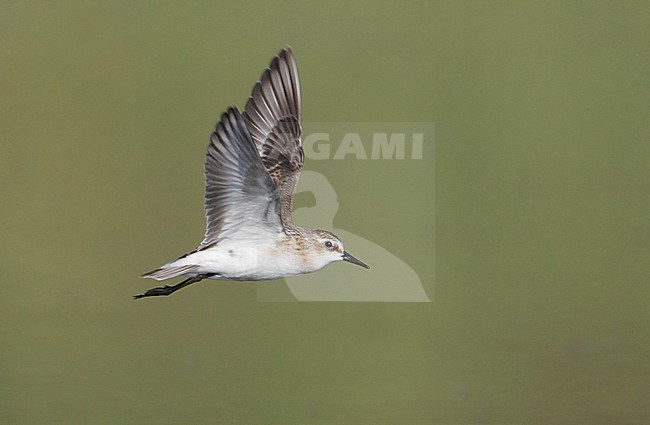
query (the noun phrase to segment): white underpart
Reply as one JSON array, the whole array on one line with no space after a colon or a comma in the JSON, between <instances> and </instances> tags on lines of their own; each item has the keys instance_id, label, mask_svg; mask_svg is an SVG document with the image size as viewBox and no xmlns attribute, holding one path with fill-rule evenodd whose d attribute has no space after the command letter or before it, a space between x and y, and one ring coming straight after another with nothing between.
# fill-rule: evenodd
<instances>
[{"instance_id":1,"label":"white underpart","mask_svg":"<svg viewBox=\"0 0 650 425\"><path fill-rule=\"evenodd\" d=\"M211 279L228 280L244 280L253 281L273 279L316 271L328 264L339 259L338 256L324 255L304 255L304 251L299 252L293 249L283 249L278 247L284 245L278 242L283 238L279 236L277 242L269 240L263 241L259 240L254 242L237 240L225 240L213 247L193 253L164 265L163 268L187 265L197 265L201 267L186 276L195 276L201 274L216 273Z\"/></svg>"}]
</instances>

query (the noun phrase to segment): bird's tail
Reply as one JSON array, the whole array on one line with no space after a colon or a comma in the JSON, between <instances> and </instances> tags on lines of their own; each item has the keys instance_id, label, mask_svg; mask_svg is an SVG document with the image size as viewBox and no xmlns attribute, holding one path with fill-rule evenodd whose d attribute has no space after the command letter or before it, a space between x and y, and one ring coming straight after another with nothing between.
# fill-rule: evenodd
<instances>
[{"instance_id":1,"label":"bird's tail","mask_svg":"<svg viewBox=\"0 0 650 425\"><path fill-rule=\"evenodd\" d=\"M193 265L188 265L177 266L167 267L162 267L142 275L143 278L151 278L159 281L191 273L199 269L201 267L198 265Z\"/></svg>"}]
</instances>

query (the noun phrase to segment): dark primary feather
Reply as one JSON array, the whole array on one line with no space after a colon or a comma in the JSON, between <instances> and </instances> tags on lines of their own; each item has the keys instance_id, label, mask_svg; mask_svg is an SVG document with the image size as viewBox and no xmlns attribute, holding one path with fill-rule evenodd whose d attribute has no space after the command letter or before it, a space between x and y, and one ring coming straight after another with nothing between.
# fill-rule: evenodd
<instances>
[{"instance_id":1,"label":"dark primary feather","mask_svg":"<svg viewBox=\"0 0 650 425\"><path fill-rule=\"evenodd\" d=\"M243 114L246 118L250 134L265 167L280 193L280 212L282 224L288 227L292 227L291 215L292 199L299 177L299 173L304 161L304 155L301 142L301 123L300 88L296 63L290 48L285 48L273 60L254 87Z\"/></svg>"},{"instance_id":2,"label":"dark primary feather","mask_svg":"<svg viewBox=\"0 0 650 425\"><path fill-rule=\"evenodd\" d=\"M236 233L238 238L254 237L263 232L277 232L282 231L278 208L279 194L275 184L270 177L257 151L243 117L235 107L224 113L211 136L206 156L205 169L206 188L205 193L205 206L207 222L205 237L198 250L204 249Z\"/></svg>"}]
</instances>

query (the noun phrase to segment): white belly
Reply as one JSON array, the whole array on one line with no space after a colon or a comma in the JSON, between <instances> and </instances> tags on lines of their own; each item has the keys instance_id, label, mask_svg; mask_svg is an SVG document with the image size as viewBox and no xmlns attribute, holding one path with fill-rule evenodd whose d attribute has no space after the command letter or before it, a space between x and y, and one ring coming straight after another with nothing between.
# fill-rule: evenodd
<instances>
[{"instance_id":1,"label":"white belly","mask_svg":"<svg viewBox=\"0 0 650 425\"><path fill-rule=\"evenodd\" d=\"M212 279L231 280L263 280L280 278L312 271L308 262L292 250L281 250L272 245L249 246L233 243L222 243L212 248L190 254L169 264L175 266L193 264L202 266L191 275L214 273Z\"/></svg>"}]
</instances>

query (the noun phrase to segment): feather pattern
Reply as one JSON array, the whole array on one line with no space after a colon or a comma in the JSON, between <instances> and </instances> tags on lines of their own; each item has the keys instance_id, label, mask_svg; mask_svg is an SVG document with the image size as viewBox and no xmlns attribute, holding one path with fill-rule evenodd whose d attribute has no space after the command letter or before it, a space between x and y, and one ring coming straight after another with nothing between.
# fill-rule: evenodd
<instances>
[{"instance_id":1,"label":"feather pattern","mask_svg":"<svg viewBox=\"0 0 650 425\"><path fill-rule=\"evenodd\" d=\"M264 166L279 192L280 204L280 218L282 223L290 232L293 228L291 216L292 201L304 160L301 138L301 117L300 88L296 63L290 48L284 48L273 60L254 87L245 108L244 114L252 138Z\"/></svg>"},{"instance_id":2,"label":"feather pattern","mask_svg":"<svg viewBox=\"0 0 650 425\"><path fill-rule=\"evenodd\" d=\"M201 266L197 265L190 264L186 265L169 267L164 266L160 268L147 273L141 277L147 278L151 278L159 281L183 275L197 270Z\"/></svg>"},{"instance_id":3,"label":"feather pattern","mask_svg":"<svg viewBox=\"0 0 650 425\"><path fill-rule=\"evenodd\" d=\"M205 170L206 187L205 192L206 230L205 237L198 249L202 250L212 246L225 238L240 239L250 239L258 237L268 237L268 233L277 233L283 231L279 215L279 192L269 175L256 149L243 117L235 107L224 113L211 136L206 155Z\"/></svg>"}]
</instances>

